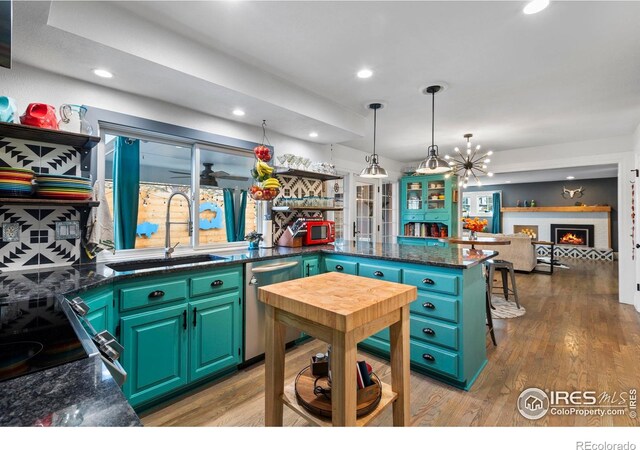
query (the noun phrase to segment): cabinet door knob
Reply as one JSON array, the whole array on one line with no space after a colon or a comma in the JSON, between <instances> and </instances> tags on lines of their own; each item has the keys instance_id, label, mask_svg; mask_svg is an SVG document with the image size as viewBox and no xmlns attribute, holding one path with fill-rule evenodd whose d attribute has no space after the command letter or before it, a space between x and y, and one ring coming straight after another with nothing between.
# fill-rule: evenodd
<instances>
[{"instance_id":1,"label":"cabinet door knob","mask_svg":"<svg viewBox=\"0 0 640 450\"><path fill-rule=\"evenodd\" d=\"M344 269L345 268L341 265L336 265L335 267L336 271L343 271Z\"/></svg>"},{"instance_id":2,"label":"cabinet door knob","mask_svg":"<svg viewBox=\"0 0 640 450\"><path fill-rule=\"evenodd\" d=\"M423 284L434 285L435 283L432 279L428 278L426 278L422 280L422 282Z\"/></svg>"},{"instance_id":3,"label":"cabinet door knob","mask_svg":"<svg viewBox=\"0 0 640 450\"><path fill-rule=\"evenodd\" d=\"M435 331L433 329L429 328L424 328L422 332L428 335L434 336L435 335Z\"/></svg>"},{"instance_id":4,"label":"cabinet door knob","mask_svg":"<svg viewBox=\"0 0 640 450\"><path fill-rule=\"evenodd\" d=\"M148 295L149 300L150 299L154 299L163 297L165 294L165 292L161 290L157 290L152 292Z\"/></svg>"},{"instance_id":5,"label":"cabinet door knob","mask_svg":"<svg viewBox=\"0 0 640 450\"><path fill-rule=\"evenodd\" d=\"M435 305L433 303L429 302L425 302L424 304L423 302L423 307L430 309L435 309Z\"/></svg>"},{"instance_id":6,"label":"cabinet door knob","mask_svg":"<svg viewBox=\"0 0 640 450\"><path fill-rule=\"evenodd\" d=\"M216 280L211 283L211 287L216 287L224 285L222 280Z\"/></svg>"},{"instance_id":7,"label":"cabinet door knob","mask_svg":"<svg viewBox=\"0 0 640 450\"><path fill-rule=\"evenodd\" d=\"M374 274L374 276L381 277L385 276L384 275L383 272L379 271L375 271Z\"/></svg>"},{"instance_id":8,"label":"cabinet door knob","mask_svg":"<svg viewBox=\"0 0 640 450\"><path fill-rule=\"evenodd\" d=\"M424 355L423 353L423 358L428 361L433 362L435 362L435 357L430 354L426 353Z\"/></svg>"}]
</instances>

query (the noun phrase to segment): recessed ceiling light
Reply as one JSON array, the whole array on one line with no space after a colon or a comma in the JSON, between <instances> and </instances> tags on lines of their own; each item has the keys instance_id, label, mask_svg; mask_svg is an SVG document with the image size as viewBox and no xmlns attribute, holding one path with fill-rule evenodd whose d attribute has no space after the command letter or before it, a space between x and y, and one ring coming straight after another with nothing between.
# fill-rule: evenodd
<instances>
[{"instance_id":1,"label":"recessed ceiling light","mask_svg":"<svg viewBox=\"0 0 640 450\"><path fill-rule=\"evenodd\" d=\"M371 70L367 69L363 69L357 72L357 77L363 79L370 78L373 74L373 72Z\"/></svg>"},{"instance_id":2,"label":"recessed ceiling light","mask_svg":"<svg viewBox=\"0 0 640 450\"><path fill-rule=\"evenodd\" d=\"M318 133L316 132L311 132L310 134L309 132L309 137L316 138L314 137L318 137Z\"/></svg>"},{"instance_id":3,"label":"recessed ceiling light","mask_svg":"<svg viewBox=\"0 0 640 450\"><path fill-rule=\"evenodd\" d=\"M535 14L545 9L549 4L549 0L532 0L524 7L523 12L526 14Z\"/></svg>"},{"instance_id":4,"label":"recessed ceiling light","mask_svg":"<svg viewBox=\"0 0 640 450\"><path fill-rule=\"evenodd\" d=\"M505 181L506 184L510 184L511 182L511 180L509 180Z\"/></svg>"},{"instance_id":5,"label":"recessed ceiling light","mask_svg":"<svg viewBox=\"0 0 640 450\"><path fill-rule=\"evenodd\" d=\"M232 113L237 116L244 116L245 114L245 112L243 110L239 109L234 109Z\"/></svg>"},{"instance_id":6,"label":"recessed ceiling light","mask_svg":"<svg viewBox=\"0 0 640 450\"><path fill-rule=\"evenodd\" d=\"M113 74L110 72L104 69L94 69L93 72L96 76L103 78L113 78Z\"/></svg>"},{"instance_id":7,"label":"recessed ceiling light","mask_svg":"<svg viewBox=\"0 0 640 450\"><path fill-rule=\"evenodd\" d=\"M566 179L571 180L575 179L575 176L567 176Z\"/></svg>"}]
</instances>

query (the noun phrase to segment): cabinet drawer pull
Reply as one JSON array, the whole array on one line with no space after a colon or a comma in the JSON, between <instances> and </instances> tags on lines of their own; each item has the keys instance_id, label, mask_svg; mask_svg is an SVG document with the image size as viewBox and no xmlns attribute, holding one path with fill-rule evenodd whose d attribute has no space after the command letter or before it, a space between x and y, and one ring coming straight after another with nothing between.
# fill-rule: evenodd
<instances>
[{"instance_id":1,"label":"cabinet drawer pull","mask_svg":"<svg viewBox=\"0 0 640 450\"><path fill-rule=\"evenodd\" d=\"M433 362L435 362L435 357L430 354L426 353L424 355L423 353L423 358L428 361Z\"/></svg>"},{"instance_id":2,"label":"cabinet drawer pull","mask_svg":"<svg viewBox=\"0 0 640 450\"><path fill-rule=\"evenodd\" d=\"M148 295L148 298L153 299L159 298L164 296L165 294L165 292L161 290L157 290L152 292Z\"/></svg>"},{"instance_id":3,"label":"cabinet drawer pull","mask_svg":"<svg viewBox=\"0 0 640 450\"><path fill-rule=\"evenodd\" d=\"M433 329L429 328L424 328L422 332L428 335L435 336L435 331Z\"/></svg>"},{"instance_id":4,"label":"cabinet drawer pull","mask_svg":"<svg viewBox=\"0 0 640 450\"><path fill-rule=\"evenodd\" d=\"M379 271L375 271L374 274L374 276L381 277L385 276L384 275L383 272Z\"/></svg>"},{"instance_id":5,"label":"cabinet drawer pull","mask_svg":"<svg viewBox=\"0 0 640 450\"><path fill-rule=\"evenodd\" d=\"M186 330L187 328L187 312L185 309L183 312L183 329Z\"/></svg>"},{"instance_id":6,"label":"cabinet drawer pull","mask_svg":"<svg viewBox=\"0 0 640 450\"><path fill-rule=\"evenodd\" d=\"M194 307L193 312L193 327L196 327L197 323L197 309L198 308Z\"/></svg>"},{"instance_id":7,"label":"cabinet drawer pull","mask_svg":"<svg viewBox=\"0 0 640 450\"><path fill-rule=\"evenodd\" d=\"M343 271L344 269L345 268L341 265L336 265L335 267L336 271Z\"/></svg>"},{"instance_id":8,"label":"cabinet drawer pull","mask_svg":"<svg viewBox=\"0 0 640 450\"><path fill-rule=\"evenodd\" d=\"M223 280L216 280L211 283L211 287L215 287L222 286L223 284Z\"/></svg>"},{"instance_id":9,"label":"cabinet drawer pull","mask_svg":"<svg viewBox=\"0 0 640 450\"><path fill-rule=\"evenodd\" d=\"M435 283L432 279L428 278L426 278L422 280L422 282L423 284L434 285Z\"/></svg>"},{"instance_id":10,"label":"cabinet drawer pull","mask_svg":"<svg viewBox=\"0 0 640 450\"><path fill-rule=\"evenodd\" d=\"M423 307L430 309L435 309L435 305L433 303L429 302L425 302L424 304L423 302Z\"/></svg>"}]
</instances>

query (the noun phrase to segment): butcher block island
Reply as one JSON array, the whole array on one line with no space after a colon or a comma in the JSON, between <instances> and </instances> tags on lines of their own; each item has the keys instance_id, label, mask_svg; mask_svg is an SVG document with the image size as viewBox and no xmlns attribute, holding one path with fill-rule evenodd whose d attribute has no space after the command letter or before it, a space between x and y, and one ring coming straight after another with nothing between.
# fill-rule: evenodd
<instances>
[{"instance_id":1,"label":"butcher block island","mask_svg":"<svg viewBox=\"0 0 640 450\"><path fill-rule=\"evenodd\" d=\"M265 425L270 426L282 426L283 403L315 424L323 425L324 421L318 419L301 408L290 389L284 390L284 374L285 326L291 326L333 345L330 361L331 375L332 425L343 426L365 425L389 405L393 404L393 426L409 425L409 332L409 304L417 298L417 287L333 272L275 284L259 289L259 298L266 306L265 393ZM390 359L392 383L391 388L383 384L383 399L374 411L360 419L356 419L356 365L357 343L388 327L390 331Z\"/></svg>"}]
</instances>

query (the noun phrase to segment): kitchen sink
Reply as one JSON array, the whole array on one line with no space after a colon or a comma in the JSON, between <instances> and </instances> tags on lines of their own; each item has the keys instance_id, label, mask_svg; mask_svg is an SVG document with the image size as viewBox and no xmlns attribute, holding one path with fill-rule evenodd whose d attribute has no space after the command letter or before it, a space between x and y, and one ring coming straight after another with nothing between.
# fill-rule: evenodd
<instances>
[{"instance_id":1,"label":"kitchen sink","mask_svg":"<svg viewBox=\"0 0 640 450\"><path fill-rule=\"evenodd\" d=\"M128 262L119 262L106 264L106 266L117 272L122 272L158 268L162 267L187 265L191 264L222 261L226 260L229 258L211 254L204 254L191 256L156 259Z\"/></svg>"}]
</instances>

